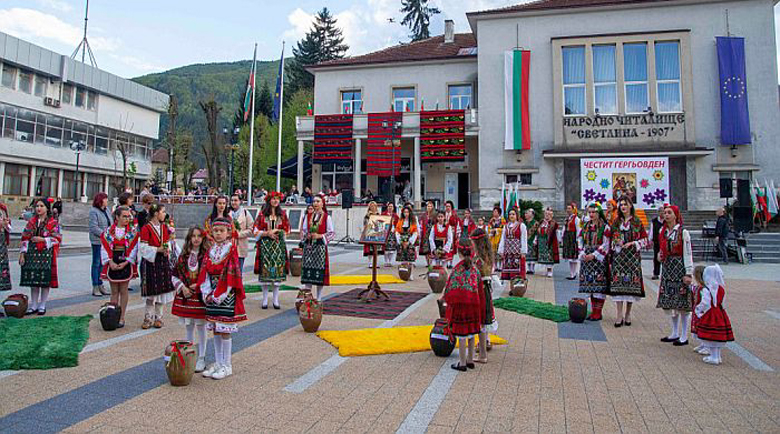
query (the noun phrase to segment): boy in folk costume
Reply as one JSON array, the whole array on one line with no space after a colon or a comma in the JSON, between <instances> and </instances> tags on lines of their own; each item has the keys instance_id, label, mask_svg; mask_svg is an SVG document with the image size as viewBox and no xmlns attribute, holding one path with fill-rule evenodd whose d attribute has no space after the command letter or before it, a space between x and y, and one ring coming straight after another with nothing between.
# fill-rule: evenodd
<instances>
[{"instance_id":1,"label":"boy in folk costume","mask_svg":"<svg viewBox=\"0 0 780 434\"><path fill-rule=\"evenodd\" d=\"M399 217L395 210L395 206L393 202L388 202L384 214L391 216L391 222L390 231L384 247L384 267L392 267L395 259L398 248L398 244L395 232L395 228L399 221Z\"/></svg>"},{"instance_id":2,"label":"boy in folk costume","mask_svg":"<svg viewBox=\"0 0 780 434\"><path fill-rule=\"evenodd\" d=\"M206 307L198 283L201 268L208 250L208 244L204 230L199 227L191 227L186 235L184 247L178 258L172 274L172 282L175 288L176 292L172 308L172 314L180 318L180 323L185 324L187 341L194 342L195 328L198 332L197 349L197 359L195 372L202 372L205 368L206 344Z\"/></svg>"},{"instance_id":3,"label":"boy in folk costume","mask_svg":"<svg viewBox=\"0 0 780 434\"><path fill-rule=\"evenodd\" d=\"M525 224L527 231L527 244L529 247L526 258L527 270L527 274L534 274L536 262L538 258L538 252L536 248L536 239L539 223L536 219L534 208L528 208L524 214Z\"/></svg>"},{"instance_id":4,"label":"boy in folk costume","mask_svg":"<svg viewBox=\"0 0 780 434\"><path fill-rule=\"evenodd\" d=\"M430 235L432 229L436 223L436 213L434 209L434 205L432 201L427 201L425 212L418 220L418 232L419 230L421 240L418 251L419 255L425 257L428 266L431 266L431 249L429 241Z\"/></svg>"},{"instance_id":5,"label":"boy in folk costume","mask_svg":"<svg viewBox=\"0 0 780 434\"><path fill-rule=\"evenodd\" d=\"M455 253L458 252L458 247L460 231L460 221L454 208L454 203L449 200L445 202L445 221L447 225L451 227L453 234L453 247L447 259L447 268L452 269L452 261Z\"/></svg>"},{"instance_id":6,"label":"boy in folk costume","mask_svg":"<svg viewBox=\"0 0 780 434\"><path fill-rule=\"evenodd\" d=\"M137 278L137 269L135 264L137 260L139 235L133 223L133 217L129 208L125 206L120 206L115 209L113 224L101 235L101 257L102 269L101 278L108 281L111 289L111 302L120 307L120 318L117 328L122 328L125 324L125 315L129 299L128 288L130 280Z\"/></svg>"},{"instance_id":7,"label":"boy in folk costume","mask_svg":"<svg viewBox=\"0 0 780 434\"><path fill-rule=\"evenodd\" d=\"M232 221L224 218L218 218L212 221L212 230L211 234L214 239L214 243L209 249L201 269L198 284L206 305L206 312L207 328L214 332L215 363L204 370L202 376L219 380L232 375L232 334L238 331L237 323L247 319L243 302L245 295L242 279L237 248L230 238L233 227Z\"/></svg>"},{"instance_id":8,"label":"boy in folk costume","mask_svg":"<svg viewBox=\"0 0 780 434\"><path fill-rule=\"evenodd\" d=\"M671 342L676 346L683 346L688 344L688 328L690 324L690 316L693 308L692 293L690 287L692 281L693 263L691 240L688 231L684 229L681 215L678 206L668 205L664 209L664 215L665 223L660 235L660 247L659 260L662 264L662 271L659 289L657 307L662 309L671 317L672 325L671 334L661 339L662 342Z\"/></svg>"},{"instance_id":9,"label":"boy in folk costume","mask_svg":"<svg viewBox=\"0 0 780 434\"><path fill-rule=\"evenodd\" d=\"M702 345L696 348L700 354L705 355L703 359L705 363L717 365L722 364L721 351L727 342L734 341L734 337L729 317L723 306L723 300L725 296L725 282L721 268L716 264L705 268L699 282L697 301L694 312L695 316L695 332Z\"/></svg>"},{"instance_id":10,"label":"boy in folk costume","mask_svg":"<svg viewBox=\"0 0 780 434\"><path fill-rule=\"evenodd\" d=\"M526 225L518 219L518 213L516 209L510 209L508 213L509 220L503 228L498 250L498 255L502 258L503 262L500 278L504 281L509 281L526 278L526 256L528 253L528 237Z\"/></svg>"},{"instance_id":11,"label":"boy in folk costume","mask_svg":"<svg viewBox=\"0 0 780 434\"><path fill-rule=\"evenodd\" d=\"M547 273L547 277L550 278L553 276L553 266L560 261L558 243L558 224L553 218L553 209L549 207L544 210L544 217L538 228L537 235L534 240L538 256L539 263L546 265Z\"/></svg>"},{"instance_id":12,"label":"boy in folk costume","mask_svg":"<svg viewBox=\"0 0 780 434\"><path fill-rule=\"evenodd\" d=\"M459 245L459 253L463 259L452 271L445 288L443 298L446 303L446 318L449 324L451 334L458 339L459 349L459 362L451 365L452 369L464 372L475 367L474 362L474 350L475 338L481 331L486 311L486 302L481 274L472 260L472 245L466 243Z\"/></svg>"},{"instance_id":13,"label":"boy in folk costume","mask_svg":"<svg viewBox=\"0 0 780 434\"><path fill-rule=\"evenodd\" d=\"M580 263L579 292L589 294L591 298L592 312L588 319L592 321L600 321L602 317L602 310L606 296L609 292L608 268L609 264L607 260L610 250L610 243L611 231L600 205L597 203L589 205L588 210L589 219L582 231L579 240L578 248Z\"/></svg>"},{"instance_id":14,"label":"boy in folk costume","mask_svg":"<svg viewBox=\"0 0 780 434\"><path fill-rule=\"evenodd\" d=\"M410 280L414 280L414 263L417 257L415 244L418 238L418 231L416 219L410 205L405 205L401 212L401 218L396 225L395 230L395 235L399 246L398 257L398 261L402 263L407 263L411 264Z\"/></svg>"},{"instance_id":15,"label":"boy in folk costume","mask_svg":"<svg viewBox=\"0 0 780 434\"><path fill-rule=\"evenodd\" d=\"M332 241L335 235L333 224L325 206L324 196L318 194L313 201L313 211L307 217L301 229L301 238L303 243L302 268L301 282L307 290L311 291L312 287L316 287L316 300L320 299L322 288L329 285L329 258L327 245Z\"/></svg>"},{"instance_id":16,"label":"boy in folk costume","mask_svg":"<svg viewBox=\"0 0 780 434\"><path fill-rule=\"evenodd\" d=\"M58 288L57 258L62 238L58 220L51 215L50 206L50 199L39 198L33 202L35 214L27 223L21 237L19 264L21 268L20 286L27 286L31 288L30 303L26 315L46 315L46 302L51 288Z\"/></svg>"},{"instance_id":17,"label":"boy in folk costume","mask_svg":"<svg viewBox=\"0 0 780 434\"><path fill-rule=\"evenodd\" d=\"M254 271L259 277L263 291L262 309L268 309L268 293L271 286L273 286L273 309L280 309L279 294L281 283L286 280L288 267L285 237L290 231L289 221L285 212L280 206L284 196L278 192L271 192L266 198L266 203L259 214L255 223L254 230L257 237L257 250Z\"/></svg>"},{"instance_id":18,"label":"boy in folk costume","mask_svg":"<svg viewBox=\"0 0 780 434\"><path fill-rule=\"evenodd\" d=\"M576 204L573 202L565 207L568 215L563 231L563 258L568 260L570 269L570 275L566 280L572 280L577 279L579 262L578 259L578 241L581 231L581 221L578 215Z\"/></svg>"},{"instance_id":19,"label":"boy in folk costume","mask_svg":"<svg viewBox=\"0 0 780 434\"><path fill-rule=\"evenodd\" d=\"M8 253L8 249L12 227L11 220L6 205L0 202L0 291L7 291L12 289L9 260Z\"/></svg>"},{"instance_id":20,"label":"boy in folk costume","mask_svg":"<svg viewBox=\"0 0 780 434\"><path fill-rule=\"evenodd\" d=\"M502 266L502 260L498 254L498 249L502 234L503 229L507 221L501 216L501 209L498 207L494 207L491 218L488 222L488 232L490 237L490 241L495 257L495 271L500 271Z\"/></svg>"},{"instance_id":21,"label":"boy in folk costume","mask_svg":"<svg viewBox=\"0 0 780 434\"><path fill-rule=\"evenodd\" d=\"M152 327L159 328L163 327L163 306L174 299L174 289L171 278L170 256L177 247L171 233L169 225L164 223L166 215L165 206L158 204L154 204L149 207L149 218L148 222L141 231L139 249L139 255L143 262L144 270L142 278L142 296L145 300L146 308L145 317L141 328L146 329Z\"/></svg>"},{"instance_id":22,"label":"boy in folk costume","mask_svg":"<svg viewBox=\"0 0 780 434\"><path fill-rule=\"evenodd\" d=\"M610 287L610 297L616 302L617 312L617 320L614 324L615 327L628 326L632 325L630 315L633 304L645 296L641 262L641 252L649 243L647 234L641 221L636 217L633 203L626 195L618 199L618 216L611 228L611 247L612 253L610 267L611 280ZM623 313L623 303L627 304L624 317Z\"/></svg>"},{"instance_id":23,"label":"boy in folk costume","mask_svg":"<svg viewBox=\"0 0 780 434\"><path fill-rule=\"evenodd\" d=\"M487 352L491 347L489 339L489 331L493 332L497 331L498 325L495 315L492 297L493 263L493 259L494 255L485 230L478 228L471 235L471 241L476 259L476 268L480 270L484 301L484 314L482 319L482 323L479 335L479 344L478 351L481 356L473 361L480 363L487 363Z\"/></svg>"},{"instance_id":24,"label":"boy in folk costume","mask_svg":"<svg viewBox=\"0 0 780 434\"><path fill-rule=\"evenodd\" d=\"M428 241L432 259L433 266L443 266L446 261L451 260L452 256L452 246L454 237L452 227L445 222L445 215L441 210L437 214L437 221L430 232Z\"/></svg>"}]
</instances>

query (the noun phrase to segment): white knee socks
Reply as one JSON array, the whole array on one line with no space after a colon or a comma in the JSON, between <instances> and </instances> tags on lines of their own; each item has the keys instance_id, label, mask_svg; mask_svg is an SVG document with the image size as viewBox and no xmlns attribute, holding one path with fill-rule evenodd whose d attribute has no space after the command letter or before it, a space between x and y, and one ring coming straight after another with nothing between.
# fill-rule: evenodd
<instances>
[{"instance_id":1,"label":"white knee socks","mask_svg":"<svg viewBox=\"0 0 780 434\"><path fill-rule=\"evenodd\" d=\"M148 298L145 302L145 317L151 319L155 318L154 317L154 309L155 311L154 301Z\"/></svg>"},{"instance_id":2,"label":"white knee socks","mask_svg":"<svg viewBox=\"0 0 780 434\"><path fill-rule=\"evenodd\" d=\"M275 306L279 306L279 294L281 283L282 282L274 282L273 285L273 305Z\"/></svg>"},{"instance_id":3,"label":"white knee socks","mask_svg":"<svg viewBox=\"0 0 780 434\"><path fill-rule=\"evenodd\" d=\"M316 287L316 300L320 300L321 298L321 292L324 286L318 285Z\"/></svg>"},{"instance_id":4,"label":"white knee socks","mask_svg":"<svg viewBox=\"0 0 780 434\"><path fill-rule=\"evenodd\" d=\"M570 271L570 277L576 277L578 272L578 261L569 261Z\"/></svg>"},{"instance_id":5,"label":"white knee socks","mask_svg":"<svg viewBox=\"0 0 780 434\"><path fill-rule=\"evenodd\" d=\"M162 320L163 314L163 304L161 303L154 303L154 310L155 318L159 320Z\"/></svg>"},{"instance_id":6,"label":"white knee socks","mask_svg":"<svg viewBox=\"0 0 780 434\"><path fill-rule=\"evenodd\" d=\"M185 339L190 342L194 342L194 334L195 324L193 323L189 323L185 325L186 334L186 338Z\"/></svg>"},{"instance_id":7,"label":"white knee socks","mask_svg":"<svg viewBox=\"0 0 780 434\"><path fill-rule=\"evenodd\" d=\"M37 310L38 308L38 301L40 293L40 288L35 287L31 287L30 290L31 291L30 304L29 308L32 310Z\"/></svg>"},{"instance_id":8,"label":"white knee socks","mask_svg":"<svg viewBox=\"0 0 780 434\"><path fill-rule=\"evenodd\" d=\"M270 283L262 283L261 286L262 286L263 296L262 306L267 308L268 302L268 295Z\"/></svg>"},{"instance_id":9,"label":"white knee socks","mask_svg":"<svg viewBox=\"0 0 780 434\"><path fill-rule=\"evenodd\" d=\"M203 324L199 324L195 326L197 329L198 334L197 347L198 355L198 359L205 359L206 355L206 323Z\"/></svg>"},{"instance_id":10,"label":"white knee socks","mask_svg":"<svg viewBox=\"0 0 780 434\"><path fill-rule=\"evenodd\" d=\"M688 342L688 332L689 330L691 313L684 313L680 315L681 319L681 332L679 338L680 342Z\"/></svg>"},{"instance_id":11,"label":"white knee socks","mask_svg":"<svg viewBox=\"0 0 780 434\"><path fill-rule=\"evenodd\" d=\"M213 338L215 353L215 362L217 366L224 366L223 355L223 338L219 335L215 334Z\"/></svg>"},{"instance_id":12,"label":"white knee socks","mask_svg":"<svg viewBox=\"0 0 780 434\"><path fill-rule=\"evenodd\" d=\"M671 314L672 329L672 333L667 337L670 339L678 339L680 336L679 332L678 323L680 315L678 314L673 314L672 316Z\"/></svg>"},{"instance_id":13,"label":"white knee socks","mask_svg":"<svg viewBox=\"0 0 780 434\"><path fill-rule=\"evenodd\" d=\"M221 366L232 367L232 338L228 337L229 338L222 338L222 358L223 362Z\"/></svg>"}]
</instances>

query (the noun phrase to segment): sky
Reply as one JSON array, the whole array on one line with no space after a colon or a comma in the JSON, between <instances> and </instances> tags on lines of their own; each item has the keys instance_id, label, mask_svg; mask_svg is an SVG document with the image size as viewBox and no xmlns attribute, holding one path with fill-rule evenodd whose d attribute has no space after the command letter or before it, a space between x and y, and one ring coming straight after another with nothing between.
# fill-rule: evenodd
<instances>
[{"instance_id":1,"label":"sky","mask_svg":"<svg viewBox=\"0 0 780 434\"><path fill-rule=\"evenodd\" d=\"M88 39L99 68L123 77L129 78L191 64L251 59L254 41L258 43L258 60L279 59L283 39L287 44L286 55L290 55L290 47L302 38L311 25L314 13L326 5L334 14L350 48L348 55L362 54L410 40L407 28L401 26L400 0L139 0L90 0ZM0 0L0 30L62 54L71 54L82 38L85 0ZM470 32L465 13L522 3L529 0L430 0L429 4L440 8L442 13L434 17L431 24L431 34L443 34L443 20L454 19L457 32ZM780 5L775 10L776 23L780 17Z\"/></svg>"}]
</instances>

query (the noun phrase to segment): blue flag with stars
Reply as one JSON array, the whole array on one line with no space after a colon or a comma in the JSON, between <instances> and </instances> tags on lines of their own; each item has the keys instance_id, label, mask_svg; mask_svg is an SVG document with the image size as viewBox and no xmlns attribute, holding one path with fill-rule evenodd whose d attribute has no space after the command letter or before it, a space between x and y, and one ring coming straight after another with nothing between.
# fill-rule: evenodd
<instances>
[{"instance_id":1,"label":"blue flag with stars","mask_svg":"<svg viewBox=\"0 0 780 434\"><path fill-rule=\"evenodd\" d=\"M745 59L744 38L738 37L716 37L719 68L719 82L721 106L721 141L723 145L742 145L751 143L751 137L749 117Z\"/></svg>"},{"instance_id":2,"label":"blue flag with stars","mask_svg":"<svg viewBox=\"0 0 780 434\"><path fill-rule=\"evenodd\" d=\"M284 63L284 49L283 47L279 64L279 68L276 87L274 97L272 117L271 121L275 123L279 121L280 114L281 100L281 95L283 83Z\"/></svg>"}]
</instances>

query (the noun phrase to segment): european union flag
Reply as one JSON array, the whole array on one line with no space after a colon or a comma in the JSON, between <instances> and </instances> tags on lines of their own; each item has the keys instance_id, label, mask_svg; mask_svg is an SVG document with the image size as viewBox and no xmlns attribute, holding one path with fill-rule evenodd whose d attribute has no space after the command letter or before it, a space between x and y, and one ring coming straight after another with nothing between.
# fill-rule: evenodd
<instances>
[{"instance_id":1,"label":"european union flag","mask_svg":"<svg viewBox=\"0 0 780 434\"><path fill-rule=\"evenodd\" d=\"M281 95L283 83L284 61L284 47L283 47L281 56L279 64L279 68L277 80L276 89L274 95L274 99L272 117L272 122L275 123L279 121L281 104Z\"/></svg>"},{"instance_id":2,"label":"european union flag","mask_svg":"<svg viewBox=\"0 0 780 434\"><path fill-rule=\"evenodd\" d=\"M725 145L742 145L751 143L745 60L744 38L738 37L717 37L717 46L720 82L721 118L721 142Z\"/></svg>"}]
</instances>

